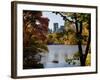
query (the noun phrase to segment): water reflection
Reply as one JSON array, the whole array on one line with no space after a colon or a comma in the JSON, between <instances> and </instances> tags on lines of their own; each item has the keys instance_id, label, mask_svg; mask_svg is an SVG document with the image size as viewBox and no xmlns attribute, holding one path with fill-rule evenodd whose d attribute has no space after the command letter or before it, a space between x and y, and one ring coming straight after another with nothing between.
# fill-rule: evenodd
<instances>
[{"instance_id":1,"label":"water reflection","mask_svg":"<svg viewBox=\"0 0 100 80\"><path fill-rule=\"evenodd\" d=\"M78 45L48 45L49 52L42 57L41 62L42 63L44 64L44 68L48 68L63 67L68 67L79 66L80 65L80 61L78 58L78 60L73 59L73 57L73 54L74 56L75 52L78 52ZM68 59L72 59L74 60L70 61L72 62L66 62L65 59L66 55ZM83 52L84 54L85 50L86 46L84 45L82 46Z\"/></svg>"}]
</instances>

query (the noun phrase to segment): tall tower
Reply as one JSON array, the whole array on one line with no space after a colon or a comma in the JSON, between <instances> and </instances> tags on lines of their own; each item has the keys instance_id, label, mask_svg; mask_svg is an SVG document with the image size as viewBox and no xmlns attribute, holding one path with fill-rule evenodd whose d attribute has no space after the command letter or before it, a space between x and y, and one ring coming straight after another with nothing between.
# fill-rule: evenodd
<instances>
[{"instance_id":1,"label":"tall tower","mask_svg":"<svg viewBox=\"0 0 100 80\"><path fill-rule=\"evenodd\" d=\"M54 32L57 32L58 30L58 23L54 23Z\"/></svg>"}]
</instances>

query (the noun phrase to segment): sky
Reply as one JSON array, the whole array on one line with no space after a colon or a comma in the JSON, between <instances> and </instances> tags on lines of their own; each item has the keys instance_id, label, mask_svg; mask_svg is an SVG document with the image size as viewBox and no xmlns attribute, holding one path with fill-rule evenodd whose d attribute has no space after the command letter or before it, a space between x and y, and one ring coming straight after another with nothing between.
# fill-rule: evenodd
<instances>
[{"instance_id":1,"label":"sky","mask_svg":"<svg viewBox=\"0 0 100 80\"><path fill-rule=\"evenodd\" d=\"M58 23L59 26L57 27L64 26L64 22L63 18L58 14L57 16L55 13L49 12L42 12L43 16L43 17L47 17L50 21L49 22L49 28L53 30L53 23Z\"/></svg>"}]
</instances>

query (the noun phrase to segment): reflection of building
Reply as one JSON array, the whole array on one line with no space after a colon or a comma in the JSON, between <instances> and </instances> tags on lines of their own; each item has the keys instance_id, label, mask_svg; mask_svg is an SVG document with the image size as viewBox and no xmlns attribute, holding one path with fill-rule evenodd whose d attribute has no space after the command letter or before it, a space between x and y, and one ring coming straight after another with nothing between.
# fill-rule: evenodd
<instances>
[{"instance_id":1,"label":"reflection of building","mask_svg":"<svg viewBox=\"0 0 100 80\"><path fill-rule=\"evenodd\" d=\"M57 32L58 30L58 23L54 23L54 32Z\"/></svg>"}]
</instances>

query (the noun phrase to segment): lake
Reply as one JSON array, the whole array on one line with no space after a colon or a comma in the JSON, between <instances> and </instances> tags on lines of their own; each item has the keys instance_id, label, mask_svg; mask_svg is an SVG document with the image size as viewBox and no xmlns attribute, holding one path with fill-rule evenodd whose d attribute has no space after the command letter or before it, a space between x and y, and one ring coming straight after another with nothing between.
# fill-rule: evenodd
<instances>
[{"instance_id":1,"label":"lake","mask_svg":"<svg viewBox=\"0 0 100 80\"><path fill-rule=\"evenodd\" d=\"M73 59L73 54L74 56L75 52L78 52L78 45L48 45L49 52L42 57L41 62L44 66L44 68L48 68L63 67L69 67L80 66L80 60L75 60L71 61L70 65L69 63L65 61L65 57L67 57L69 59ZM83 52L84 54L86 46L84 45L82 45ZM73 64L74 61L76 64Z\"/></svg>"}]
</instances>

